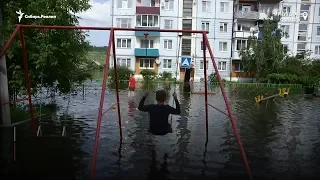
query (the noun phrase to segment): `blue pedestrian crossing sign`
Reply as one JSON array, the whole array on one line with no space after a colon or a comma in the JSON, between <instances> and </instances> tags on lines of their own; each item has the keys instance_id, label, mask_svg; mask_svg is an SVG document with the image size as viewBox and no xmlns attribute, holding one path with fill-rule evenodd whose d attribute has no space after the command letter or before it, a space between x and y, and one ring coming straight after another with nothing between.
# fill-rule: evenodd
<instances>
[{"instance_id":1,"label":"blue pedestrian crossing sign","mask_svg":"<svg viewBox=\"0 0 320 180\"><path fill-rule=\"evenodd\" d=\"M191 57L182 57L181 60L181 64L180 68L190 68L191 64Z\"/></svg>"}]
</instances>

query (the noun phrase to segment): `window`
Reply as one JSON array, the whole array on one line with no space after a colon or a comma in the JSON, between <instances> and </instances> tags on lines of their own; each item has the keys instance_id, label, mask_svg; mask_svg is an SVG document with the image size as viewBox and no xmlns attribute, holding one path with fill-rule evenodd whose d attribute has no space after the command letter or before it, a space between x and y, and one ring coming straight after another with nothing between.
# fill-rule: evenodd
<instances>
[{"instance_id":1,"label":"window","mask_svg":"<svg viewBox=\"0 0 320 180\"><path fill-rule=\"evenodd\" d=\"M306 41L307 39L306 33L298 33L298 41Z\"/></svg>"},{"instance_id":2,"label":"window","mask_svg":"<svg viewBox=\"0 0 320 180\"><path fill-rule=\"evenodd\" d=\"M237 42L236 46L236 50L240 51L241 50L244 48L248 48L247 47L248 40L236 40Z\"/></svg>"},{"instance_id":3,"label":"window","mask_svg":"<svg viewBox=\"0 0 320 180\"><path fill-rule=\"evenodd\" d=\"M235 72L239 72L243 71L243 64L240 62L234 62L234 70Z\"/></svg>"},{"instance_id":4,"label":"window","mask_svg":"<svg viewBox=\"0 0 320 180\"><path fill-rule=\"evenodd\" d=\"M204 31L209 31L209 22L202 22L201 25L201 29Z\"/></svg>"},{"instance_id":5,"label":"window","mask_svg":"<svg viewBox=\"0 0 320 180\"><path fill-rule=\"evenodd\" d=\"M117 47L120 48L131 48L131 39L117 39Z\"/></svg>"},{"instance_id":6,"label":"window","mask_svg":"<svg viewBox=\"0 0 320 180\"><path fill-rule=\"evenodd\" d=\"M222 52L227 52L227 42L219 42L219 51Z\"/></svg>"},{"instance_id":7,"label":"window","mask_svg":"<svg viewBox=\"0 0 320 180\"><path fill-rule=\"evenodd\" d=\"M289 16L289 15L291 11L291 7L287 6L284 6L282 12L282 14L286 15L284 16Z\"/></svg>"},{"instance_id":8,"label":"window","mask_svg":"<svg viewBox=\"0 0 320 180\"><path fill-rule=\"evenodd\" d=\"M219 61L218 64L218 70L223 71L227 70L226 69L227 63L226 61Z\"/></svg>"},{"instance_id":9,"label":"window","mask_svg":"<svg viewBox=\"0 0 320 180\"><path fill-rule=\"evenodd\" d=\"M118 5L117 3L118 8L123 9L132 8L132 0L118 0Z\"/></svg>"},{"instance_id":10,"label":"window","mask_svg":"<svg viewBox=\"0 0 320 180\"><path fill-rule=\"evenodd\" d=\"M320 8L319 6L318 12L318 16L320 16Z\"/></svg>"},{"instance_id":11,"label":"window","mask_svg":"<svg viewBox=\"0 0 320 180\"><path fill-rule=\"evenodd\" d=\"M164 20L164 28L167 29L172 29L173 27L173 20Z\"/></svg>"},{"instance_id":12,"label":"window","mask_svg":"<svg viewBox=\"0 0 320 180\"><path fill-rule=\"evenodd\" d=\"M140 43L141 48L154 48L154 41L152 40L141 40Z\"/></svg>"},{"instance_id":13,"label":"window","mask_svg":"<svg viewBox=\"0 0 320 180\"><path fill-rule=\"evenodd\" d=\"M308 24L299 24L299 32L307 32L308 26Z\"/></svg>"},{"instance_id":14,"label":"window","mask_svg":"<svg viewBox=\"0 0 320 180\"><path fill-rule=\"evenodd\" d=\"M165 10L173 10L174 8L174 0L165 0Z\"/></svg>"},{"instance_id":15,"label":"window","mask_svg":"<svg viewBox=\"0 0 320 180\"><path fill-rule=\"evenodd\" d=\"M154 59L148 58L141 58L140 61L140 68L153 69L154 65Z\"/></svg>"},{"instance_id":16,"label":"window","mask_svg":"<svg viewBox=\"0 0 320 180\"><path fill-rule=\"evenodd\" d=\"M237 24L237 30L240 31L250 31L250 26L241 24Z\"/></svg>"},{"instance_id":17,"label":"window","mask_svg":"<svg viewBox=\"0 0 320 180\"><path fill-rule=\"evenodd\" d=\"M305 51L306 47L306 44L302 43L298 43L300 44L297 44L297 51Z\"/></svg>"},{"instance_id":18,"label":"window","mask_svg":"<svg viewBox=\"0 0 320 180\"><path fill-rule=\"evenodd\" d=\"M226 2L220 2L220 12L228 12L228 3Z\"/></svg>"},{"instance_id":19,"label":"window","mask_svg":"<svg viewBox=\"0 0 320 180\"><path fill-rule=\"evenodd\" d=\"M204 61L202 60L200 60L200 69L204 69ZM209 64L208 66L209 62L207 59L206 63L206 67L208 70Z\"/></svg>"},{"instance_id":20,"label":"window","mask_svg":"<svg viewBox=\"0 0 320 180\"><path fill-rule=\"evenodd\" d=\"M191 39L187 39L183 38L182 40L181 51L181 55L184 56L191 56Z\"/></svg>"},{"instance_id":21,"label":"window","mask_svg":"<svg viewBox=\"0 0 320 180\"><path fill-rule=\"evenodd\" d=\"M201 43L201 50L204 50L204 44L202 40ZM207 50L207 47L206 48Z\"/></svg>"},{"instance_id":22,"label":"window","mask_svg":"<svg viewBox=\"0 0 320 180\"><path fill-rule=\"evenodd\" d=\"M125 66L130 67L131 65L131 59L129 58L117 58L117 64L121 66Z\"/></svg>"},{"instance_id":23,"label":"window","mask_svg":"<svg viewBox=\"0 0 320 180\"><path fill-rule=\"evenodd\" d=\"M320 26L317 26L317 36L320 36Z\"/></svg>"},{"instance_id":24,"label":"window","mask_svg":"<svg viewBox=\"0 0 320 180\"><path fill-rule=\"evenodd\" d=\"M319 55L320 55L320 46L318 45L319 46L315 46L315 50L314 54Z\"/></svg>"},{"instance_id":25,"label":"window","mask_svg":"<svg viewBox=\"0 0 320 180\"><path fill-rule=\"evenodd\" d=\"M171 68L172 66L172 59L163 59L163 68Z\"/></svg>"},{"instance_id":26,"label":"window","mask_svg":"<svg viewBox=\"0 0 320 180\"><path fill-rule=\"evenodd\" d=\"M182 29L185 30L192 30L192 20L190 19L183 19L182 22ZM181 33L186 36L191 36L191 33Z\"/></svg>"},{"instance_id":27,"label":"window","mask_svg":"<svg viewBox=\"0 0 320 180\"><path fill-rule=\"evenodd\" d=\"M164 49L172 49L172 40L164 40Z\"/></svg>"},{"instance_id":28,"label":"window","mask_svg":"<svg viewBox=\"0 0 320 180\"><path fill-rule=\"evenodd\" d=\"M140 0L136 1L140 4L142 5L140 6L147 7L155 7L156 1L157 0Z\"/></svg>"},{"instance_id":29,"label":"window","mask_svg":"<svg viewBox=\"0 0 320 180\"><path fill-rule=\"evenodd\" d=\"M159 27L159 16L157 15L137 15L136 21L137 19L136 26L139 27Z\"/></svg>"},{"instance_id":30,"label":"window","mask_svg":"<svg viewBox=\"0 0 320 180\"><path fill-rule=\"evenodd\" d=\"M183 0L183 17L192 17L193 1L194 0Z\"/></svg>"},{"instance_id":31,"label":"window","mask_svg":"<svg viewBox=\"0 0 320 180\"><path fill-rule=\"evenodd\" d=\"M202 11L205 12L209 12L210 10L210 1L202 1Z\"/></svg>"},{"instance_id":32,"label":"window","mask_svg":"<svg viewBox=\"0 0 320 180\"><path fill-rule=\"evenodd\" d=\"M116 19L117 25L117 27L120 28L131 28L131 19L127 18L118 18Z\"/></svg>"},{"instance_id":33,"label":"window","mask_svg":"<svg viewBox=\"0 0 320 180\"><path fill-rule=\"evenodd\" d=\"M220 32L227 32L227 23L220 23Z\"/></svg>"},{"instance_id":34,"label":"window","mask_svg":"<svg viewBox=\"0 0 320 180\"><path fill-rule=\"evenodd\" d=\"M289 34L289 32L290 26L288 25L281 25L280 30L281 28L282 34L282 36L285 36Z\"/></svg>"}]
</instances>

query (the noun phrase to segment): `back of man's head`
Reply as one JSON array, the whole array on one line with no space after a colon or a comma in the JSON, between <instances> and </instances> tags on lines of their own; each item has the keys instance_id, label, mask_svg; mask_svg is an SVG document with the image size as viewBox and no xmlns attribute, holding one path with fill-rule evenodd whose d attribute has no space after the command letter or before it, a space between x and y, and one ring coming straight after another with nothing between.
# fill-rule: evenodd
<instances>
[{"instance_id":1,"label":"back of man's head","mask_svg":"<svg viewBox=\"0 0 320 180\"><path fill-rule=\"evenodd\" d=\"M167 97L167 94L165 90L160 90L156 91L156 100L159 102L165 102Z\"/></svg>"}]
</instances>

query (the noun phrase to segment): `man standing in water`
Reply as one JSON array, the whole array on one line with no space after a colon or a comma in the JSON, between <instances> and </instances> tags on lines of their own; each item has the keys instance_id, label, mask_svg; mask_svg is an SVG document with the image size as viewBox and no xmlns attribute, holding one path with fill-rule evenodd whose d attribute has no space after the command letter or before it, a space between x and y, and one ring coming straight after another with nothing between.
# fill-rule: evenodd
<instances>
[{"instance_id":1,"label":"man standing in water","mask_svg":"<svg viewBox=\"0 0 320 180\"><path fill-rule=\"evenodd\" d=\"M129 88L128 97L133 99L134 95L135 85L136 87L136 81L134 77L134 73L133 72L130 76L129 81L129 86L128 84Z\"/></svg>"}]
</instances>

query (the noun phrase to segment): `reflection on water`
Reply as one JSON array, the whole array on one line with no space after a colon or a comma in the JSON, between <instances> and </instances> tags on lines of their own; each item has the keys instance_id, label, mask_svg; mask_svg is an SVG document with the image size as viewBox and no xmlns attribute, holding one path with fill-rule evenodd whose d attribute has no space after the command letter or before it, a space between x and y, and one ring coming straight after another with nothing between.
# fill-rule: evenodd
<instances>
[{"instance_id":1,"label":"reflection on water","mask_svg":"<svg viewBox=\"0 0 320 180\"><path fill-rule=\"evenodd\" d=\"M181 116L170 116L172 120L173 133L163 136L153 136L148 133L148 114L137 110L137 105L145 92L138 89L135 94L134 102L128 101L126 89L120 91L120 100L123 134L124 138L122 144L120 144L117 109L113 109L103 117L98 155L96 179L153 179L154 176L158 179L209 179L237 177L246 177L245 171L236 141L228 118L213 109L209 109L209 140L206 144L205 131L204 95L185 94L182 85L172 85L171 92L176 89L181 105ZM237 88L227 92L240 133L243 145L255 179L296 179L316 177L320 166L320 99L304 99L299 96L291 95L286 99L276 99L277 105L271 101L266 105L256 105L254 101L255 94L246 93L236 94ZM35 140L27 136L30 132L26 131L27 127L19 127L17 143L18 150L17 161L12 171L17 169L21 177L40 176L42 171L43 179L71 179L75 177L79 179L88 179L93 148L99 101L100 95L89 94L83 100L82 96L74 96L69 107L70 116L67 120L67 139L47 139ZM62 132L61 125L59 121L61 115L57 113L44 119L44 135L56 135ZM221 95L208 96L208 102L223 110L225 106ZM106 109L116 102L115 91L111 89L107 93L104 107ZM155 103L155 93L151 91L146 103ZM65 107L67 103L62 99L57 99L58 104ZM173 106L171 96L168 103ZM61 107L61 112L65 111Z\"/></svg>"}]
</instances>

